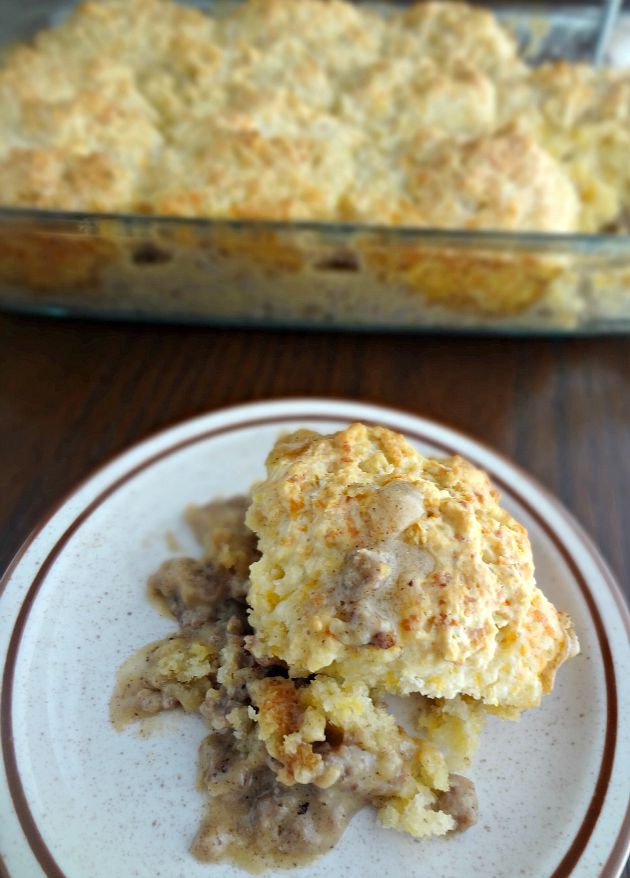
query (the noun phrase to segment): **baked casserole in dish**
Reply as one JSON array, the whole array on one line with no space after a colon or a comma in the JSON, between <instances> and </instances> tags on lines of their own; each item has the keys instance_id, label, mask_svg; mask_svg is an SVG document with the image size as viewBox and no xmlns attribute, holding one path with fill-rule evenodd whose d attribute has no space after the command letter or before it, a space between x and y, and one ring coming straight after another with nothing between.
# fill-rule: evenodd
<instances>
[{"instance_id":1,"label":"baked casserole in dish","mask_svg":"<svg viewBox=\"0 0 630 878\"><path fill-rule=\"evenodd\" d=\"M513 30L488 10L454 1L378 6L334 0L252 0L195 8L165 0L93 0L62 16L57 24L7 48L0 71L0 295L4 306L64 313L226 323L356 327L598 331L630 327L630 70L565 61L526 62ZM551 50L569 17L557 24L549 17L540 56ZM597 22L596 10L585 8L586 21Z\"/></svg>"}]
</instances>

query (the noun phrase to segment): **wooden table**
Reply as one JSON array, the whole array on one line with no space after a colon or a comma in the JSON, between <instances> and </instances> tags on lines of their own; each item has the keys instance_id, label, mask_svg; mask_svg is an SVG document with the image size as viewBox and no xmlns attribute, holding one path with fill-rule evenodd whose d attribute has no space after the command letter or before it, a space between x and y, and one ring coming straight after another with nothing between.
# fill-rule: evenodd
<instances>
[{"instance_id":1,"label":"wooden table","mask_svg":"<svg viewBox=\"0 0 630 878\"><path fill-rule=\"evenodd\" d=\"M49 507L100 462L151 432L184 418L237 402L287 396L331 396L370 401L402 408L446 423L492 445L531 472L566 504L594 539L629 595L630 567L630 345L627 338L550 340L245 331L59 321L0 315L0 568L5 566L29 532Z\"/></svg>"},{"instance_id":2,"label":"wooden table","mask_svg":"<svg viewBox=\"0 0 630 878\"><path fill-rule=\"evenodd\" d=\"M95 465L151 432L186 417L242 401L289 396L329 396L378 402L442 421L489 444L518 462L562 499L596 541L622 584L630 581L630 344L627 338L552 340L449 338L421 336L288 333L53 321L2 315L0 319L0 567L4 567L40 516Z\"/></svg>"}]
</instances>

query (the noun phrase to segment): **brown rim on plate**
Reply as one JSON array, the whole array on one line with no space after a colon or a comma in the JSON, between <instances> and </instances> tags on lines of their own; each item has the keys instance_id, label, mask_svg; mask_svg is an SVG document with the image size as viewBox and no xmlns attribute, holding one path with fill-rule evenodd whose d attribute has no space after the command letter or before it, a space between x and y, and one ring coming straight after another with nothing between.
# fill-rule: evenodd
<instances>
[{"instance_id":1,"label":"brown rim on plate","mask_svg":"<svg viewBox=\"0 0 630 878\"><path fill-rule=\"evenodd\" d=\"M12 729L12 699L15 667L20 643L32 606L49 571L63 548L87 518L115 491L142 471L175 452L215 436L248 428L276 423L320 421L337 423L346 419L340 414L305 413L299 414L289 413L245 420L202 432L178 441L134 466L106 488L79 513L56 542L42 563L22 603L10 638L3 675L0 721L2 749L10 794L25 837L47 878L65 878L42 836L28 805L18 768ZM522 495L486 466L495 484L516 500L541 527L561 555L585 599L596 632L602 658L606 687L607 718L603 752L598 776L591 799L581 825L567 851L549 878L568 878L582 855L599 817L610 781L617 737L618 711L616 681L610 646L602 620L587 582L559 536ZM485 445L493 455L504 460L528 482L549 499L589 550L620 609L625 626L630 632L630 618L618 587L609 569L589 539L560 503L525 472ZM627 852L630 817L628 812L611 852L600 874L600 878L615 878ZM20 549L0 582L0 594L25 552L42 529L66 502L65 497L34 530ZM447 444L413 430L404 430L404 435L451 454L460 453ZM387 411L383 409L383 419L361 419L368 424L387 424ZM101 466L80 484L83 485L105 467ZM389 424L390 428L400 431L399 424Z\"/></svg>"}]
</instances>

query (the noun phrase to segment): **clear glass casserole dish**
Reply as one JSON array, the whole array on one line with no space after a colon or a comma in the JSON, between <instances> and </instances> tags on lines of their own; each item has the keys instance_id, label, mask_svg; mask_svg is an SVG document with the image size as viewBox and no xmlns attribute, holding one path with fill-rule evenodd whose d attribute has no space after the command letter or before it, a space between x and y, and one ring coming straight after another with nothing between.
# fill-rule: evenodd
<instances>
[{"instance_id":1,"label":"clear glass casserole dish","mask_svg":"<svg viewBox=\"0 0 630 878\"><path fill-rule=\"evenodd\" d=\"M54 315L193 322L220 325L281 326L320 328L580 333L625 332L630 329L630 234L572 234L442 230L344 223L231 220L141 215L76 213L0 207L0 305L5 309ZM499 13L511 23L531 58L586 56L593 48L601 15L600 7L580 7L544 13L511 7ZM50 4L22 6L21 19L17 3L5 41L24 34L52 19Z\"/></svg>"}]
</instances>

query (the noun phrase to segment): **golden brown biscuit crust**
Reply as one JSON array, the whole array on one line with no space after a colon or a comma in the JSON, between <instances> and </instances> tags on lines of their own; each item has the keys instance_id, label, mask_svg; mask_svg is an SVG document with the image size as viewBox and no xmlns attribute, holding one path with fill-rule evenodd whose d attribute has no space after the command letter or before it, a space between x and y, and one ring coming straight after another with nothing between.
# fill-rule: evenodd
<instances>
[{"instance_id":1,"label":"golden brown biscuit crust","mask_svg":"<svg viewBox=\"0 0 630 878\"><path fill-rule=\"evenodd\" d=\"M490 705L523 708L536 705L551 687L555 668L578 648L568 617L557 611L536 586L531 550L526 531L498 504L498 495L485 473L458 457L436 460L423 457L400 435L383 428L356 424L328 437L304 429L279 440L267 459L267 479L255 487L246 523L257 533L262 559L252 566L249 594L255 653L279 657L296 676L322 671L344 680L361 680L373 688L398 693L418 692L433 697L472 696Z\"/></svg>"},{"instance_id":2,"label":"golden brown biscuit crust","mask_svg":"<svg viewBox=\"0 0 630 878\"><path fill-rule=\"evenodd\" d=\"M616 220L630 199L630 181L627 169L629 88L627 75L575 65L549 65L531 72L518 57L514 39L489 12L459 2L421 3L386 17L343 0L250 0L217 20L169 0L104 0L85 3L61 25L10 51L0 72L0 199L4 204L73 210L141 212L196 216L290 220L351 220L398 225L555 231L593 230ZM519 120L520 133L503 135L503 125Z\"/></svg>"}]
</instances>

